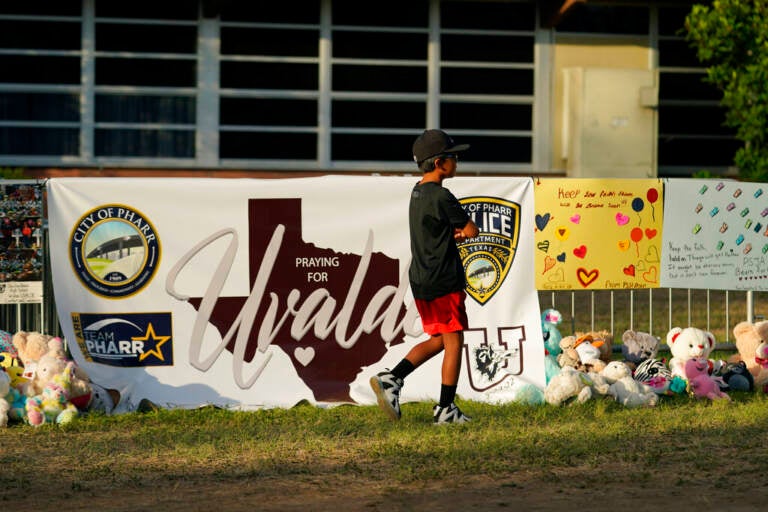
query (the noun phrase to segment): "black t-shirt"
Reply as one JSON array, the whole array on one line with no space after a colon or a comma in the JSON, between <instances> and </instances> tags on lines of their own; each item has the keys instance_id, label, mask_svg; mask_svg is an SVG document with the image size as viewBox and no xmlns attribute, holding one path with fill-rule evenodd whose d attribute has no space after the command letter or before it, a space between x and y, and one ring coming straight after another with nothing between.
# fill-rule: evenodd
<instances>
[{"instance_id":1,"label":"black t-shirt","mask_svg":"<svg viewBox=\"0 0 768 512\"><path fill-rule=\"evenodd\" d=\"M455 228L462 228L469 222L469 217L453 194L437 182L428 182L422 185L418 183L412 190L409 208L409 223L412 259L409 271L409 280L414 297L418 299L429 300L464 289L466 285L465 274L453 234Z\"/></svg>"}]
</instances>

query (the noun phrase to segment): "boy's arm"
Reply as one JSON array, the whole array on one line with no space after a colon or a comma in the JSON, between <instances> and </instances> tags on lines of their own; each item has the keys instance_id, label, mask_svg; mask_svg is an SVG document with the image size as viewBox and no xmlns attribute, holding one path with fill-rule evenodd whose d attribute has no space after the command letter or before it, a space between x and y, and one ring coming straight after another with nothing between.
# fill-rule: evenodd
<instances>
[{"instance_id":1,"label":"boy's arm","mask_svg":"<svg viewBox=\"0 0 768 512\"><path fill-rule=\"evenodd\" d=\"M454 231L454 239L459 242L462 242L468 238L474 238L479 234L479 230L475 223L470 219L467 223L463 228L456 228Z\"/></svg>"}]
</instances>

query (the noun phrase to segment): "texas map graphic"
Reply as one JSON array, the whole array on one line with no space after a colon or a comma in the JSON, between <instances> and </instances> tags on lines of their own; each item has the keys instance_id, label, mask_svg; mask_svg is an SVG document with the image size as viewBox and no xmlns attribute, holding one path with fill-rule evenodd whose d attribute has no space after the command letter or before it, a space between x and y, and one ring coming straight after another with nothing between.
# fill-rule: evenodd
<instances>
[{"instance_id":1,"label":"texas map graphic","mask_svg":"<svg viewBox=\"0 0 768 512\"><path fill-rule=\"evenodd\" d=\"M285 234L266 286L265 296L272 294L279 299L278 309L283 312L289 307L286 301L293 290L301 290L302 299L319 290L336 299L337 310L343 307L361 260L361 255L338 252L328 248L319 248L302 240L301 199L249 199L249 283L252 288L265 257L265 250L278 226L285 226ZM351 347L343 347L326 333L317 333L318 329L309 329L296 340L291 333L292 323L286 320L279 328L272 345L279 347L288 355L299 377L311 390L317 402L354 402L349 393L349 387L363 368L379 361L389 348L378 330L363 332ZM363 323L363 316L374 295L385 287L397 287L400 281L398 260L374 252L350 317L349 330ZM248 297L219 297L211 316L211 323L223 334L230 329ZM258 309L254 326L249 336L245 356L245 361L252 361L257 350L260 320L273 313L268 311L270 301L262 301ZM191 297L189 301L198 312L202 297ZM405 315L405 307L401 303L397 315L398 325ZM403 344L403 336L396 336L388 345ZM234 352L234 338L227 346L227 351Z\"/></svg>"}]
</instances>

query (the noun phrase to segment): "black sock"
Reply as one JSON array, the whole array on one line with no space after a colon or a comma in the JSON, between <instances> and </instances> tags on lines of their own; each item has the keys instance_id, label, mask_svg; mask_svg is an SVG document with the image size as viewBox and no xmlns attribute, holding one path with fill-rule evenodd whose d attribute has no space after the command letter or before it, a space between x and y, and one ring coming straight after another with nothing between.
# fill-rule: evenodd
<instances>
[{"instance_id":1,"label":"black sock","mask_svg":"<svg viewBox=\"0 0 768 512\"><path fill-rule=\"evenodd\" d=\"M394 376L398 378L403 379L415 370L415 366L408 360L404 358L390 371Z\"/></svg>"},{"instance_id":2,"label":"black sock","mask_svg":"<svg viewBox=\"0 0 768 512\"><path fill-rule=\"evenodd\" d=\"M451 386L443 384L441 386L440 400L439 405L441 408L448 407L452 403L453 403L455 398L457 387L456 385Z\"/></svg>"}]
</instances>

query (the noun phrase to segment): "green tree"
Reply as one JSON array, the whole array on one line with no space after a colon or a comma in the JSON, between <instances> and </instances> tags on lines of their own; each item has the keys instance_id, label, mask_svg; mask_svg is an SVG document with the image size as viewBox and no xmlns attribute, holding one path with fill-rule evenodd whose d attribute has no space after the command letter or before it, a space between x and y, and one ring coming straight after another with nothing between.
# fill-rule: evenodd
<instances>
[{"instance_id":1,"label":"green tree","mask_svg":"<svg viewBox=\"0 0 768 512\"><path fill-rule=\"evenodd\" d=\"M707 68L706 81L716 86L723 94L721 104L726 110L725 125L736 129L736 137L745 143L733 157L741 178L751 181L768 181L768 0L714 0L709 6L695 4L686 18L685 28L687 41L696 49L698 58Z\"/></svg>"},{"instance_id":2,"label":"green tree","mask_svg":"<svg viewBox=\"0 0 768 512\"><path fill-rule=\"evenodd\" d=\"M14 168L8 167L0 167L0 179L24 179L26 176L23 168L19 167Z\"/></svg>"}]
</instances>

